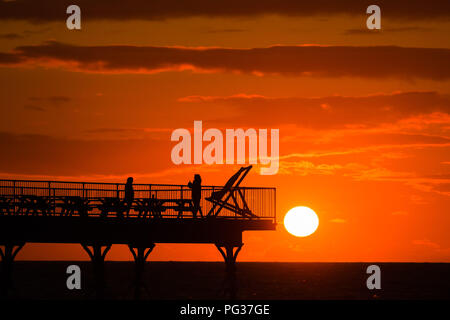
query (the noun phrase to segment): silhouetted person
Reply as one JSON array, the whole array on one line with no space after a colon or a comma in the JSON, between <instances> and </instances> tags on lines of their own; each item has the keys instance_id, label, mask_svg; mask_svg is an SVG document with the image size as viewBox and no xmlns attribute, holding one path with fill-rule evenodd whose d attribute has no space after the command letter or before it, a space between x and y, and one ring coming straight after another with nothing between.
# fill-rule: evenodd
<instances>
[{"instance_id":1,"label":"silhouetted person","mask_svg":"<svg viewBox=\"0 0 450 320\"><path fill-rule=\"evenodd\" d=\"M199 174L195 174L194 179L194 181L188 183L188 187L192 189L192 201L194 206L193 211L193 217L196 218L197 214L197 213L200 209L201 191L201 178Z\"/></svg>"},{"instance_id":2,"label":"silhouetted person","mask_svg":"<svg viewBox=\"0 0 450 320\"><path fill-rule=\"evenodd\" d=\"M124 203L126 207L126 215L128 218L130 210L134 200L133 180L132 176L131 178L130 176L127 180L125 187L125 192Z\"/></svg>"}]
</instances>

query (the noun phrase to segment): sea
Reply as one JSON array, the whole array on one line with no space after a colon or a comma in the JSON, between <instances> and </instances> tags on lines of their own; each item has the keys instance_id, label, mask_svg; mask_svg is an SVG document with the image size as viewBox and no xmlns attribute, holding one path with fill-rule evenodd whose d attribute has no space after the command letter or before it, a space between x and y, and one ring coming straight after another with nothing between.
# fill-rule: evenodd
<instances>
[{"instance_id":1,"label":"sea","mask_svg":"<svg viewBox=\"0 0 450 320\"><path fill-rule=\"evenodd\" d=\"M221 300L229 298L231 287L235 300L450 300L450 263L385 263L381 262L363 263L319 263L237 262L234 286L230 286L230 277L226 277L224 262L162 262L150 261L146 263L139 288L136 287L135 264L129 261L106 261L104 265L104 289L102 293L105 298L115 300ZM15 300L92 300L98 298L96 289L93 266L90 261L15 261L12 273L12 287L7 293L7 298ZM379 289L368 289L367 281L371 274L366 273L369 265L376 265L380 268ZM80 272L80 289L69 289L67 283L71 273L67 271L70 265L78 265Z\"/></svg>"}]
</instances>

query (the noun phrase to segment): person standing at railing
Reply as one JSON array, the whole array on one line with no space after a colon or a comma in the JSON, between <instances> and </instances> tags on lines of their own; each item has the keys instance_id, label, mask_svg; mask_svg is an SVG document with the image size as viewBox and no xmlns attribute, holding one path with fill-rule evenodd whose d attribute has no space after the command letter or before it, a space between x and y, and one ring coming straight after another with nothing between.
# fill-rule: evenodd
<instances>
[{"instance_id":1,"label":"person standing at railing","mask_svg":"<svg viewBox=\"0 0 450 320\"><path fill-rule=\"evenodd\" d=\"M125 185L125 191L124 202L126 209L126 214L127 218L129 217L129 213L133 203L134 199L133 180L133 178L129 176Z\"/></svg>"},{"instance_id":2,"label":"person standing at railing","mask_svg":"<svg viewBox=\"0 0 450 320\"><path fill-rule=\"evenodd\" d=\"M192 189L192 193L193 211L193 217L196 218L197 214L197 213L200 209L200 215L201 213L200 205L201 195L201 178L199 174L195 174L194 177L194 181L188 183L188 187Z\"/></svg>"}]
</instances>

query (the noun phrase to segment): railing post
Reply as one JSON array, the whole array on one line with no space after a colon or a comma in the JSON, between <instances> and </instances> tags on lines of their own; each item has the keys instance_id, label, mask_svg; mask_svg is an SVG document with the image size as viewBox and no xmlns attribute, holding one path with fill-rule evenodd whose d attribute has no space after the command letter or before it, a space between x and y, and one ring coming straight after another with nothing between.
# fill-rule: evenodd
<instances>
[{"instance_id":1,"label":"railing post","mask_svg":"<svg viewBox=\"0 0 450 320\"><path fill-rule=\"evenodd\" d=\"M13 200L14 206L13 210L14 208L14 213L15 213L16 197L16 182L14 179L13 184Z\"/></svg>"},{"instance_id":2,"label":"railing post","mask_svg":"<svg viewBox=\"0 0 450 320\"><path fill-rule=\"evenodd\" d=\"M53 214L56 215L56 201L55 188L52 188L53 196L52 195L53 201Z\"/></svg>"},{"instance_id":3,"label":"railing post","mask_svg":"<svg viewBox=\"0 0 450 320\"><path fill-rule=\"evenodd\" d=\"M85 191L86 192L85 188L85 184L83 181L82 186L82 198L85 199L86 197Z\"/></svg>"},{"instance_id":4,"label":"railing post","mask_svg":"<svg viewBox=\"0 0 450 320\"><path fill-rule=\"evenodd\" d=\"M274 221L276 224L276 189L274 189Z\"/></svg>"},{"instance_id":5,"label":"railing post","mask_svg":"<svg viewBox=\"0 0 450 320\"><path fill-rule=\"evenodd\" d=\"M23 196L23 187L19 188L22 189L20 191L20 195ZM23 206L21 206L20 213L21 215L23 212Z\"/></svg>"}]
</instances>

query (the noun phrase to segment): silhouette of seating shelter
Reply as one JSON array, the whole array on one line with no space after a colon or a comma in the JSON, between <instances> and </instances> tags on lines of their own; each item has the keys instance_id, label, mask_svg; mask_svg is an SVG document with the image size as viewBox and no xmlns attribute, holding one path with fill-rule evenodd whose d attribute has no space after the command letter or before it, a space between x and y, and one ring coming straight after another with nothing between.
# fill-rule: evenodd
<instances>
[{"instance_id":1,"label":"silhouette of seating shelter","mask_svg":"<svg viewBox=\"0 0 450 320\"><path fill-rule=\"evenodd\" d=\"M255 218L259 218L250 210L246 201L242 189L239 189L239 185L246 176L252 167L253 166L242 167L227 181L225 185L221 190L213 192L211 196L205 199L213 203L212 207L206 216L218 216L222 209L224 208L237 214L244 217ZM238 201L238 200L242 201L242 208ZM228 202L232 200L232 203Z\"/></svg>"}]
</instances>

